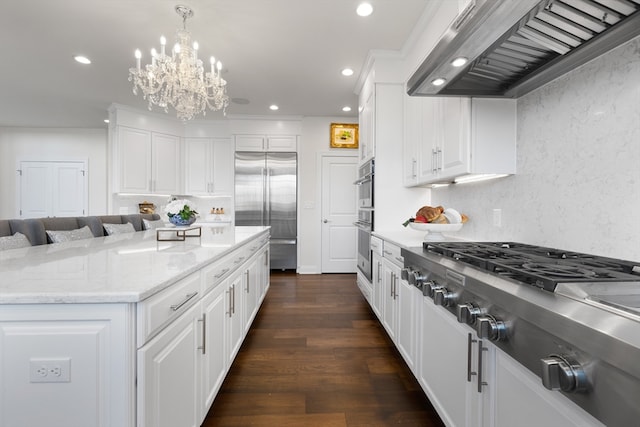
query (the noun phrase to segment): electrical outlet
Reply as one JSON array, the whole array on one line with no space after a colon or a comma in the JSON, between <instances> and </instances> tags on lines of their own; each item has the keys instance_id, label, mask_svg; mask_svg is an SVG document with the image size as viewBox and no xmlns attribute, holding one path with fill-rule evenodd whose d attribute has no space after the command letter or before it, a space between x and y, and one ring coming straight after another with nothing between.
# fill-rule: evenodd
<instances>
[{"instance_id":1,"label":"electrical outlet","mask_svg":"<svg viewBox=\"0 0 640 427\"><path fill-rule=\"evenodd\" d=\"M493 209L493 225L497 227L501 227L502 217L502 210L500 209Z\"/></svg>"},{"instance_id":2,"label":"electrical outlet","mask_svg":"<svg viewBox=\"0 0 640 427\"><path fill-rule=\"evenodd\" d=\"M29 359L30 373L30 382L34 383L49 382L70 382L70 358L57 358L53 359L35 358Z\"/></svg>"}]
</instances>

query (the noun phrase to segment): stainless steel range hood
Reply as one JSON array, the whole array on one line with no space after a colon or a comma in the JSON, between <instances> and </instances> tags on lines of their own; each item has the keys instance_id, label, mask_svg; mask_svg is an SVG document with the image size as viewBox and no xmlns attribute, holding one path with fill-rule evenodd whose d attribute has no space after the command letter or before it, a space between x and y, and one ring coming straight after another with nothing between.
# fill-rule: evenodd
<instances>
[{"instance_id":1,"label":"stainless steel range hood","mask_svg":"<svg viewBox=\"0 0 640 427\"><path fill-rule=\"evenodd\" d=\"M473 0L450 26L432 51L407 83L407 94L414 96L454 96L519 97L539 87L640 34L640 0ZM450 64L455 58L468 58L468 64L457 68ZM439 86L432 84L435 79L444 79L445 83Z\"/></svg>"}]
</instances>

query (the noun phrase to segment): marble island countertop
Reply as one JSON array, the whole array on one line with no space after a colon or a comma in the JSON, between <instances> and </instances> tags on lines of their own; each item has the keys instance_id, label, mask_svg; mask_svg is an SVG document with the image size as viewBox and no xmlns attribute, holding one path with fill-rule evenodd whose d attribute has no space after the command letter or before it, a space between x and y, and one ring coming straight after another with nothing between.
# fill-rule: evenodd
<instances>
[{"instance_id":1,"label":"marble island countertop","mask_svg":"<svg viewBox=\"0 0 640 427\"><path fill-rule=\"evenodd\" d=\"M384 240L405 248L416 247L422 247L426 234L425 232L409 228L399 227L392 230L384 229L386 230L373 231L372 235L376 236ZM455 236L455 234L450 234L444 233L445 240L450 241L460 241L464 240Z\"/></svg>"},{"instance_id":2,"label":"marble island countertop","mask_svg":"<svg viewBox=\"0 0 640 427\"><path fill-rule=\"evenodd\" d=\"M269 227L202 227L202 237L189 237L182 241L157 241L154 230L10 250L0 252L0 304L89 303L137 302L143 300L227 254L237 247L268 231Z\"/></svg>"}]
</instances>

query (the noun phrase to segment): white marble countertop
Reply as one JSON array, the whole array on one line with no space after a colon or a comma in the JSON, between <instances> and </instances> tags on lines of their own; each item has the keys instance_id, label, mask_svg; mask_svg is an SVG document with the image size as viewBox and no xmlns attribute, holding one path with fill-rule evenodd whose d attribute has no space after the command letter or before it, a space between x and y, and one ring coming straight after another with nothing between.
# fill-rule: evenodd
<instances>
[{"instance_id":1,"label":"white marble countertop","mask_svg":"<svg viewBox=\"0 0 640 427\"><path fill-rule=\"evenodd\" d=\"M372 232L372 235L379 237L384 240L405 248L414 247L421 247L425 239L426 232L400 226L396 229L390 230L377 230ZM462 241L463 239L458 238L453 235L444 234L445 240L448 241Z\"/></svg>"},{"instance_id":2,"label":"white marble countertop","mask_svg":"<svg viewBox=\"0 0 640 427\"><path fill-rule=\"evenodd\" d=\"M183 241L158 242L154 230L10 250L0 252L0 304L137 302L147 298L230 252L240 245L267 231L269 227L227 227L202 227L202 237L188 237Z\"/></svg>"}]
</instances>

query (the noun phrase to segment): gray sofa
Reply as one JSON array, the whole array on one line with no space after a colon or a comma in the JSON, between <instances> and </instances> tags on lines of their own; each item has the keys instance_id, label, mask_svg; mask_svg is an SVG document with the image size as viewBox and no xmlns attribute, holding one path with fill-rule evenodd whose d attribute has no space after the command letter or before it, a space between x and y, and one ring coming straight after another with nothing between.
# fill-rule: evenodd
<instances>
[{"instance_id":1,"label":"gray sofa","mask_svg":"<svg viewBox=\"0 0 640 427\"><path fill-rule=\"evenodd\" d=\"M32 246L47 244L51 242L45 230L73 230L88 226L95 237L101 237L106 236L103 224L120 224L131 223L136 231L141 231L144 229L142 219L153 220L157 220L161 218L158 214L132 214L128 215L113 215L97 216L75 217L53 217L29 219L0 219L0 237L9 236L19 232L27 236Z\"/></svg>"}]
</instances>

